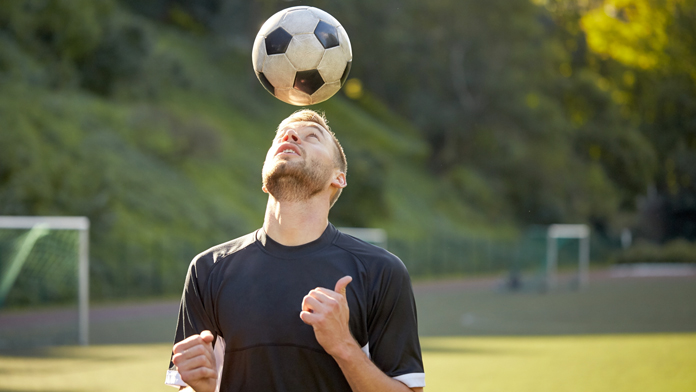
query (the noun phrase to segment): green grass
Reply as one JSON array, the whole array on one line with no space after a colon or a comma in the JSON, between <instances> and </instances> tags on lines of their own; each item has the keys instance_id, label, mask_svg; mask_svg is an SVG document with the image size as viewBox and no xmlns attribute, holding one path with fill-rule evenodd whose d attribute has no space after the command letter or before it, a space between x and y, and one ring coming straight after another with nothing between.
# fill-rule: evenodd
<instances>
[{"instance_id":1,"label":"green grass","mask_svg":"<svg viewBox=\"0 0 696 392\"><path fill-rule=\"evenodd\" d=\"M653 334L647 335L603 335L515 337L435 337L422 339L426 371L427 392L463 391L480 392L514 391L519 392L635 392L694 392L696 387L696 334Z\"/></svg>"},{"instance_id":2,"label":"green grass","mask_svg":"<svg viewBox=\"0 0 696 392\"><path fill-rule=\"evenodd\" d=\"M175 391L163 384L171 346L163 344L152 345L128 345L76 347L66 346L40 350L32 350L24 354L9 355L6 353L0 357L0 374L3 380L0 384L0 391L7 392L42 391L46 392L91 391Z\"/></svg>"},{"instance_id":3,"label":"green grass","mask_svg":"<svg viewBox=\"0 0 696 392\"><path fill-rule=\"evenodd\" d=\"M693 392L696 388L696 333L685 334L607 335L536 337L429 337L422 340L427 377L427 392L465 391L470 392L504 391L527 392L590 392L663 392ZM170 344L153 344L149 345L132 345L77 347L60 347L32 352L28 355L0 355L1 391L27 392L32 391L66 392L71 391L169 391L174 390L163 385L164 375L168 361Z\"/></svg>"}]
</instances>

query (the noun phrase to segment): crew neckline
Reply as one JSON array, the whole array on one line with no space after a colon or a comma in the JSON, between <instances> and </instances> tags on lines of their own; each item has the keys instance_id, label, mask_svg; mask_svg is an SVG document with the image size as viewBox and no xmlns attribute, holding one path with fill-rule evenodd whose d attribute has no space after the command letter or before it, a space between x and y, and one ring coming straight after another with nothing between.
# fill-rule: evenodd
<instances>
[{"instance_id":1,"label":"crew neckline","mask_svg":"<svg viewBox=\"0 0 696 392\"><path fill-rule=\"evenodd\" d=\"M274 240L267 234L263 228L257 229L256 237L258 244L263 250L277 257L284 258L294 258L304 256L324 248L332 243L338 231L330 222L319 238L305 244L294 246L286 246L281 244Z\"/></svg>"}]
</instances>

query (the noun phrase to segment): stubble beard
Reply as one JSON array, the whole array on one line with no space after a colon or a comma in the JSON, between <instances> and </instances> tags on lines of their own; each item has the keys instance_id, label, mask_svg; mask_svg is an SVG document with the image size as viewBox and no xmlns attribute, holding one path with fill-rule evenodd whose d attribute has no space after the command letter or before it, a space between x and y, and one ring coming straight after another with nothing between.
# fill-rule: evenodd
<instances>
[{"instance_id":1,"label":"stubble beard","mask_svg":"<svg viewBox=\"0 0 696 392\"><path fill-rule=\"evenodd\" d=\"M264 188L278 201L295 202L305 201L322 191L325 187L330 174L330 168L324 167L316 162L306 161L301 164L296 162L286 161L278 161L270 164L265 162L262 175Z\"/></svg>"}]
</instances>

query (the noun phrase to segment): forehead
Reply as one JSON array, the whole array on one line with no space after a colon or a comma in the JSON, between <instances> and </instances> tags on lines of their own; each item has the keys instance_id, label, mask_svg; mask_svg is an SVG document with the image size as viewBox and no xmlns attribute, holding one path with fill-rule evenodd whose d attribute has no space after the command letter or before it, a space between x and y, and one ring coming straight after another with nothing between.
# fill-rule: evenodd
<instances>
[{"instance_id":1,"label":"forehead","mask_svg":"<svg viewBox=\"0 0 696 392\"><path fill-rule=\"evenodd\" d=\"M278 129L275 134L280 134L284 132L289 129L298 130L305 128L313 128L323 132L325 136L329 134L327 130L320 124L312 121L294 121L296 122L291 122Z\"/></svg>"}]
</instances>

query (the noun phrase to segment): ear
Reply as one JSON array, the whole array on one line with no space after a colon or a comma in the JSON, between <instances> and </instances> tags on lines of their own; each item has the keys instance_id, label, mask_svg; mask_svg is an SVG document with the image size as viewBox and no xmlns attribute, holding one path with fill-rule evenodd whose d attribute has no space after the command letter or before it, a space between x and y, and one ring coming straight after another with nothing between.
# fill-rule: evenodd
<instances>
[{"instance_id":1,"label":"ear","mask_svg":"<svg viewBox=\"0 0 696 392\"><path fill-rule=\"evenodd\" d=\"M264 186L262 186L262 190L263 192L268 194L269 193L266 187Z\"/></svg>"},{"instance_id":2,"label":"ear","mask_svg":"<svg viewBox=\"0 0 696 392\"><path fill-rule=\"evenodd\" d=\"M338 171L333 178L331 182L331 186L339 188L343 188L347 186L346 176L345 173Z\"/></svg>"}]
</instances>

